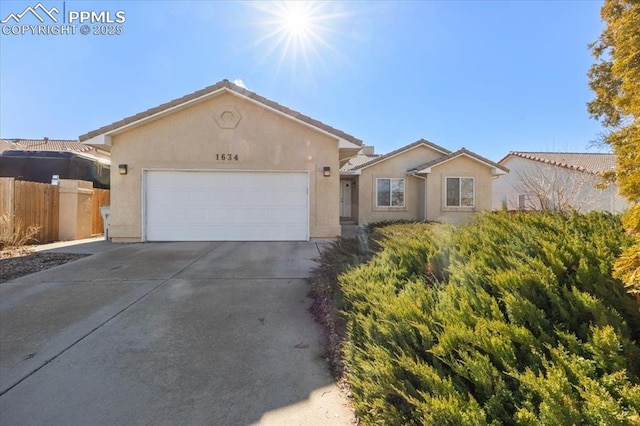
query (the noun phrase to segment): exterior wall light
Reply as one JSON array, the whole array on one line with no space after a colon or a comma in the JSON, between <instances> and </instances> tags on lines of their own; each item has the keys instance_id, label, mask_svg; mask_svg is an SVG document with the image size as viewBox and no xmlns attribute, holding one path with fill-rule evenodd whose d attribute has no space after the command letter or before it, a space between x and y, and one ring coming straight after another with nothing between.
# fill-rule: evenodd
<instances>
[{"instance_id":1,"label":"exterior wall light","mask_svg":"<svg viewBox=\"0 0 640 426\"><path fill-rule=\"evenodd\" d=\"M119 164L118 168L119 170L119 174L124 175L125 175L128 173L128 169L127 164Z\"/></svg>"},{"instance_id":2,"label":"exterior wall light","mask_svg":"<svg viewBox=\"0 0 640 426\"><path fill-rule=\"evenodd\" d=\"M331 172L330 167L326 166L324 167L323 168L323 176L325 177L329 177L331 176Z\"/></svg>"}]
</instances>

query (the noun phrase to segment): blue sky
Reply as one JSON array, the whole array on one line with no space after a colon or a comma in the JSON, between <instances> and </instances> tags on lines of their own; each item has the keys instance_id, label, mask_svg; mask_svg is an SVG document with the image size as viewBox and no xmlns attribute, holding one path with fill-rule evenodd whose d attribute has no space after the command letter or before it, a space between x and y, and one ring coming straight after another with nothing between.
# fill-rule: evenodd
<instances>
[{"instance_id":1,"label":"blue sky","mask_svg":"<svg viewBox=\"0 0 640 426\"><path fill-rule=\"evenodd\" d=\"M464 146L496 162L510 151L584 151L603 129L588 116L585 105L592 97L586 75L592 60L587 44L596 39L602 29L599 12L601 1L481 1L323 2L307 5L275 3L184 1L41 1L44 7L68 11L126 12L121 35L68 35L0 35L0 138L76 138L81 134L226 79L240 79L248 89L362 139L382 154L423 137L453 151ZM283 24L287 9L304 8L307 13L301 33ZM0 21L39 2L35 1L0 1ZM26 15L21 23L38 24L34 17Z\"/></svg>"}]
</instances>

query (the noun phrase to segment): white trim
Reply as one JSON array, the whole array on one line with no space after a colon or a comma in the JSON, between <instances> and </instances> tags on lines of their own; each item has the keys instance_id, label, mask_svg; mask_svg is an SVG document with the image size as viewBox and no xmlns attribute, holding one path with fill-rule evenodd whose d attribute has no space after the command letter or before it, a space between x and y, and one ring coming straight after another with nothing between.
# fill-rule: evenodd
<instances>
[{"instance_id":1,"label":"white trim","mask_svg":"<svg viewBox=\"0 0 640 426\"><path fill-rule=\"evenodd\" d=\"M376 162L377 158L357 169L362 170L369 167L374 166L397 156L403 154L412 150L423 146L445 155L450 155L446 151L442 151L422 141L420 144L400 151L390 156L377 161ZM384 155L379 156L384 158Z\"/></svg>"},{"instance_id":2,"label":"white trim","mask_svg":"<svg viewBox=\"0 0 640 426\"><path fill-rule=\"evenodd\" d=\"M383 177L379 178L375 178L375 208L390 209L399 209L406 208L406 178L390 177ZM389 180L390 186L389 191L390 201L389 199L390 205L388 206L383 206L379 205L378 198L378 180ZM403 204L398 206L399 205L392 205L392 189L391 180L395 180L394 179L403 181Z\"/></svg>"},{"instance_id":3,"label":"white trim","mask_svg":"<svg viewBox=\"0 0 640 426\"><path fill-rule=\"evenodd\" d=\"M354 143L353 143L339 137L338 142L338 148L341 149L361 149L362 147Z\"/></svg>"},{"instance_id":4,"label":"white trim","mask_svg":"<svg viewBox=\"0 0 640 426\"><path fill-rule=\"evenodd\" d=\"M471 176L444 176L444 186L443 184L444 192L443 200L444 202L444 208L451 209L472 209L476 207L476 190L475 177ZM447 205L447 179L471 179L473 182L473 204L470 206L465 205L461 205L461 198L462 194L461 191L462 187L460 181L459 189L458 200L460 204L456 206L457 205Z\"/></svg>"},{"instance_id":5,"label":"white trim","mask_svg":"<svg viewBox=\"0 0 640 426\"><path fill-rule=\"evenodd\" d=\"M141 242L148 242L147 236L146 215L146 193L147 183L146 181L147 171L154 169L146 169L142 168L141 171L141 206Z\"/></svg>"},{"instance_id":6,"label":"white trim","mask_svg":"<svg viewBox=\"0 0 640 426\"><path fill-rule=\"evenodd\" d=\"M105 134L100 134L85 141L81 143L85 145L95 146L99 146L103 148L104 150L104 147L110 147L112 143L111 142L111 138L109 135Z\"/></svg>"},{"instance_id":7,"label":"white trim","mask_svg":"<svg viewBox=\"0 0 640 426\"><path fill-rule=\"evenodd\" d=\"M305 173L307 176L307 220L306 241L310 240L311 215L310 208L310 199L311 175L309 170L259 170L237 169L195 169L173 168L144 168L140 170L142 175L141 184L141 238L142 242L147 242L146 209L146 192L147 184L146 180L147 172L173 172L221 172L250 173Z\"/></svg>"}]
</instances>

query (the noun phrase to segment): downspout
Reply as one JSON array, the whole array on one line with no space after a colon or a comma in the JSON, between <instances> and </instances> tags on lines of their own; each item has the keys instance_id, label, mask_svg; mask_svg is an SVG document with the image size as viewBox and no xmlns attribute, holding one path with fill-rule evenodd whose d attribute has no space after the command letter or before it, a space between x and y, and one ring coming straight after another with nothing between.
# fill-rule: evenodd
<instances>
[{"instance_id":1,"label":"downspout","mask_svg":"<svg viewBox=\"0 0 640 426\"><path fill-rule=\"evenodd\" d=\"M415 171L409 174L412 176L421 179L424 181L424 219L425 223L428 219L427 218L428 215L427 210L427 179L426 177L418 176Z\"/></svg>"}]
</instances>

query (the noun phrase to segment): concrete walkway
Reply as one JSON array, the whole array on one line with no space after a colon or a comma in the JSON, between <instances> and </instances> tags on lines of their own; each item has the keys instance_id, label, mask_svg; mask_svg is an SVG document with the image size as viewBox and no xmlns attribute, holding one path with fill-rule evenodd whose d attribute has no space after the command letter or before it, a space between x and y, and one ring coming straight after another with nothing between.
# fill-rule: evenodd
<instances>
[{"instance_id":1,"label":"concrete walkway","mask_svg":"<svg viewBox=\"0 0 640 426\"><path fill-rule=\"evenodd\" d=\"M106 240L103 236L98 236L85 239L69 241L63 241L33 246L35 252L69 253L78 254L87 254L91 255L100 253L119 247L119 245Z\"/></svg>"},{"instance_id":2,"label":"concrete walkway","mask_svg":"<svg viewBox=\"0 0 640 426\"><path fill-rule=\"evenodd\" d=\"M310 318L307 277L319 253L315 243L156 243L120 245L95 240L83 249L98 254L0 285L0 424L8 425L351 425L354 416L332 379L322 356L321 328ZM70 248L48 248L57 251L83 250L80 244Z\"/></svg>"}]
</instances>

